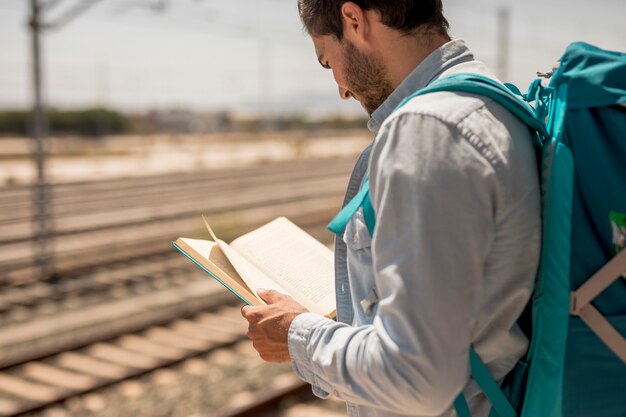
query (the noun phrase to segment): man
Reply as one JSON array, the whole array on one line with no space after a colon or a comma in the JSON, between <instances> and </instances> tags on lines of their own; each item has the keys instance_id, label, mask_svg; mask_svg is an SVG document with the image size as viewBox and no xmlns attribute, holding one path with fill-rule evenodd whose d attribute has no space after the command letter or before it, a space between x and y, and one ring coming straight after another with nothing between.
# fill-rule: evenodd
<instances>
[{"instance_id":1,"label":"man","mask_svg":"<svg viewBox=\"0 0 626 417\"><path fill-rule=\"evenodd\" d=\"M442 92L416 97L394 112L402 99L437 79L456 73L476 73L495 78L460 40L450 41L440 0L299 0L300 17L312 38L321 66L332 70L342 98L358 100L371 117L368 126L377 136L361 156L350 179L346 201L356 194L367 172L377 226L373 238L368 232L361 209L352 217L342 238L336 241L336 268L337 322L308 312L288 297L271 291L260 293L269 306L242 308L242 313L250 324L248 334L263 359L270 361L291 361L296 374L313 385L314 393L323 398L331 394L347 402L350 416L428 416L453 415L453 400L463 391L474 417L488 415L489 403L469 375L469 348L473 347L496 380L501 380L524 354L528 341L515 323L529 299L538 262L540 239L540 195L535 158L528 129L510 113L486 97L456 93Z\"/></svg>"}]
</instances>

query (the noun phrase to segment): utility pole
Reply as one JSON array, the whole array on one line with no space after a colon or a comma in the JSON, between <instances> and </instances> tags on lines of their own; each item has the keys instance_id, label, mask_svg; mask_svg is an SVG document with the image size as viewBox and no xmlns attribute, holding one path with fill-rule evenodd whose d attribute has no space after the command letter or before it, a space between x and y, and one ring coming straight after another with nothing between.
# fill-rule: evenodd
<instances>
[{"instance_id":1,"label":"utility pole","mask_svg":"<svg viewBox=\"0 0 626 417\"><path fill-rule=\"evenodd\" d=\"M44 30L60 29L103 0L80 0L59 17L51 22L44 22L44 14L61 4L65 0L30 0L31 13L28 24L31 35L33 96L32 123L33 152L36 169L36 180L33 187L32 223L33 229L33 252L39 280L49 279L54 273L55 263L52 188L46 177L46 164L49 154L48 123L46 107L43 97L43 66L41 49L41 40ZM153 0L159 11L164 10L169 4L169 0Z\"/></svg>"},{"instance_id":2,"label":"utility pole","mask_svg":"<svg viewBox=\"0 0 626 417\"><path fill-rule=\"evenodd\" d=\"M34 142L34 156L37 174L33 190L33 219L34 251L35 263L38 270L39 279L48 279L54 271L54 234L52 206L52 188L46 177L46 163L49 151L48 137L48 120L45 105L43 100L42 83L41 33L43 28L41 16L42 6L39 0L31 0L31 16L29 22L29 27L31 32L33 97L34 101L32 113L32 135Z\"/></svg>"},{"instance_id":3,"label":"utility pole","mask_svg":"<svg viewBox=\"0 0 626 417\"><path fill-rule=\"evenodd\" d=\"M258 39L259 69L259 117L266 122L264 122L265 128L272 129L274 123L273 119L274 115L273 100L273 83L272 48L272 43L270 39L262 37Z\"/></svg>"},{"instance_id":4,"label":"utility pole","mask_svg":"<svg viewBox=\"0 0 626 417\"><path fill-rule=\"evenodd\" d=\"M497 40L497 65L498 77L503 81L509 81L509 50L510 28L510 15L508 6L503 5L498 9L497 18L497 32L496 36Z\"/></svg>"},{"instance_id":5,"label":"utility pole","mask_svg":"<svg viewBox=\"0 0 626 417\"><path fill-rule=\"evenodd\" d=\"M96 81L96 92L95 103L96 107L105 108L109 103L109 65L107 60L103 62L99 62L96 67L96 73L95 77Z\"/></svg>"}]
</instances>

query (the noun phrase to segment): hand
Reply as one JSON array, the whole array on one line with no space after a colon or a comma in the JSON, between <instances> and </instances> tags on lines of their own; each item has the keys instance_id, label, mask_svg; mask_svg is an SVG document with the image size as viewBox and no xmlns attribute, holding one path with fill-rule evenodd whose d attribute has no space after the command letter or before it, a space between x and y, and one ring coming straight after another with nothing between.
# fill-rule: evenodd
<instances>
[{"instance_id":1,"label":"hand","mask_svg":"<svg viewBox=\"0 0 626 417\"><path fill-rule=\"evenodd\" d=\"M246 335L251 339L255 348L263 360L270 362L290 362L291 360L288 349L288 329L296 316L308 311L291 297L273 290L267 290L259 289L257 293L268 305L256 306L244 306L241 311L244 318L248 319L249 327Z\"/></svg>"}]
</instances>

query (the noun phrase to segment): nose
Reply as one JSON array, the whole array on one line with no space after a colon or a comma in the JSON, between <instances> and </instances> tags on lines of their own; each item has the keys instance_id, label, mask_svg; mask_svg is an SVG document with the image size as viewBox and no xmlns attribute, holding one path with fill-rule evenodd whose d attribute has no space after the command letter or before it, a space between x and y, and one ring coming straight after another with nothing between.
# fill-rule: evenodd
<instances>
[{"instance_id":1,"label":"nose","mask_svg":"<svg viewBox=\"0 0 626 417\"><path fill-rule=\"evenodd\" d=\"M351 98L352 97L352 93L346 88L339 86L339 93L340 97L344 100L347 100Z\"/></svg>"}]
</instances>

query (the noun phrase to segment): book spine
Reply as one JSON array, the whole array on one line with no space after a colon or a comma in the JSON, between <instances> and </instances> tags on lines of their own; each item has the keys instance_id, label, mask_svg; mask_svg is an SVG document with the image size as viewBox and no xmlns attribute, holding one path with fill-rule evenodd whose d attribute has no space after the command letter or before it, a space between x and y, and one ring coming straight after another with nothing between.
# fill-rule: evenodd
<instances>
[{"instance_id":1,"label":"book spine","mask_svg":"<svg viewBox=\"0 0 626 417\"><path fill-rule=\"evenodd\" d=\"M252 305L244 298L232 288L219 278L188 254L174 242L172 242L172 246L182 253L184 255L203 270L234 294L247 305Z\"/></svg>"}]
</instances>

